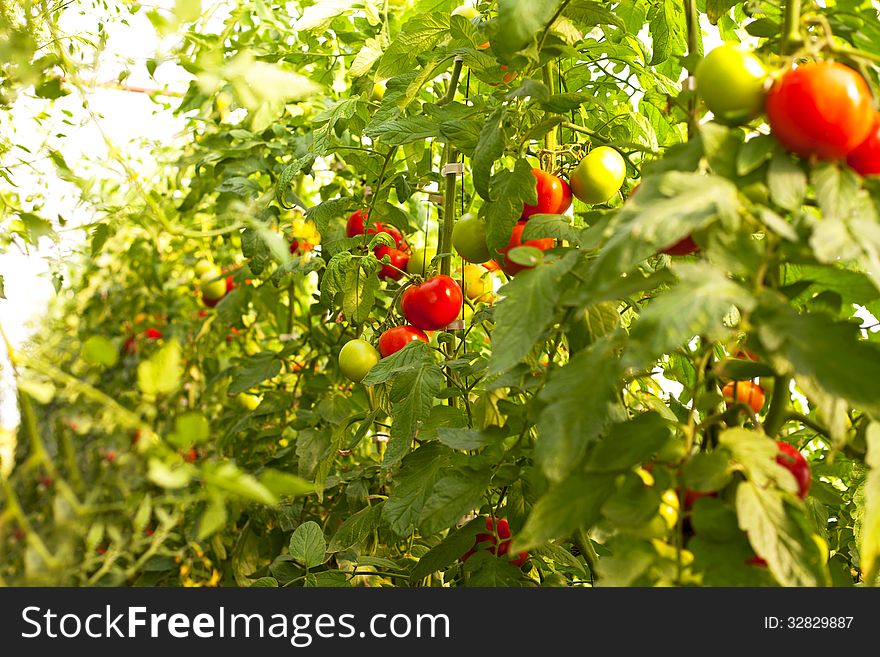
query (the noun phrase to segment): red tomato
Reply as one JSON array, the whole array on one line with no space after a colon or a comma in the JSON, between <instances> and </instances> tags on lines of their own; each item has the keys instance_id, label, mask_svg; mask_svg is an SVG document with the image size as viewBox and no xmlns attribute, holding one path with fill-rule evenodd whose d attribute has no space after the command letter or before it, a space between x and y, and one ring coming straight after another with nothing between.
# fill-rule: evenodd
<instances>
[{"instance_id":1,"label":"red tomato","mask_svg":"<svg viewBox=\"0 0 880 657\"><path fill-rule=\"evenodd\" d=\"M880 175L880 113L876 113L874 120L874 124L867 138L847 156L847 164L856 171L863 176L874 175Z\"/></svg>"},{"instance_id":2,"label":"red tomato","mask_svg":"<svg viewBox=\"0 0 880 657\"><path fill-rule=\"evenodd\" d=\"M762 387L750 381L730 381L724 387L722 392L724 399L729 405L735 403L743 403L749 405L756 414L759 414L765 403L765 394Z\"/></svg>"},{"instance_id":3,"label":"red tomato","mask_svg":"<svg viewBox=\"0 0 880 657\"><path fill-rule=\"evenodd\" d=\"M874 114L869 87L858 72L840 63L827 61L807 63L785 73L775 83L767 96L766 111L772 134L787 149L803 157L815 156L824 160L843 159L867 138L874 122Z\"/></svg>"},{"instance_id":4,"label":"red tomato","mask_svg":"<svg viewBox=\"0 0 880 657\"><path fill-rule=\"evenodd\" d=\"M783 466L793 474L798 484L798 495L803 500L807 495L811 485L811 474L809 464L799 450L790 444L783 441L776 441L779 452L776 458L776 462Z\"/></svg>"},{"instance_id":5,"label":"red tomato","mask_svg":"<svg viewBox=\"0 0 880 657\"><path fill-rule=\"evenodd\" d=\"M158 328L150 327L145 331L145 335L148 340L156 340L162 337L162 333Z\"/></svg>"},{"instance_id":6,"label":"red tomato","mask_svg":"<svg viewBox=\"0 0 880 657\"><path fill-rule=\"evenodd\" d=\"M662 253L672 256L683 256L692 254L700 250L699 245L693 240L691 236L687 236L674 244L661 250Z\"/></svg>"},{"instance_id":7,"label":"red tomato","mask_svg":"<svg viewBox=\"0 0 880 657\"><path fill-rule=\"evenodd\" d=\"M228 293L234 289L235 287L233 276L227 276L226 279L226 292Z\"/></svg>"},{"instance_id":8,"label":"red tomato","mask_svg":"<svg viewBox=\"0 0 880 657\"><path fill-rule=\"evenodd\" d=\"M411 285L404 292L401 299L401 308L404 316L410 324L423 330L438 330L445 327L457 318L461 310L463 299L461 288L453 278L445 275L438 275L419 285Z\"/></svg>"},{"instance_id":9,"label":"red tomato","mask_svg":"<svg viewBox=\"0 0 880 657\"><path fill-rule=\"evenodd\" d=\"M378 344L380 353L382 357L386 357L402 349L409 343L415 341L422 341L426 343L429 341L428 337L422 330L410 325L402 325L384 331L380 336Z\"/></svg>"},{"instance_id":10,"label":"red tomato","mask_svg":"<svg viewBox=\"0 0 880 657\"><path fill-rule=\"evenodd\" d=\"M529 246L537 248L542 251L546 251L554 247L555 242L553 238L543 238L522 242L522 234L526 224L526 221L521 221L514 227L507 247L498 251L505 256L501 269L510 276L513 276L519 272L530 267L512 261L506 254L513 248L519 246Z\"/></svg>"},{"instance_id":11,"label":"red tomato","mask_svg":"<svg viewBox=\"0 0 880 657\"><path fill-rule=\"evenodd\" d=\"M133 335L126 340L123 346L124 352L128 354L133 354L137 353L138 348L137 347L136 339Z\"/></svg>"},{"instance_id":12,"label":"red tomato","mask_svg":"<svg viewBox=\"0 0 880 657\"><path fill-rule=\"evenodd\" d=\"M365 223L368 217L368 210L358 210L351 214L347 221L346 228L346 235L349 237L354 237L365 233Z\"/></svg>"},{"instance_id":13,"label":"red tomato","mask_svg":"<svg viewBox=\"0 0 880 657\"><path fill-rule=\"evenodd\" d=\"M465 561L479 549L487 549L497 556L507 556L512 541L509 526L506 519L499 519L496 533L492 519L487 516L486 521L487 533L478 533L475 538L475 546L462 556L462 561ZM514 557L507 557L511 562L519 568L530 558L528 552L521 552Z\"/></svg>"},{"instance_id":14,"label":"red tomato","mask_svg":"<svg viewBox=\"0 0 880 657\"><path fill-rule=\"evenodd\" d=\"M536 188L538 199L537 205L524 204L521 219L526 220L536 214L561 214L568 210L572 202L572 192L568 183L554 175L537 168L533 168L532 172L536 179Z\"/></svg>"},{"instance_id":15,"label":"red tomato","mask_svg":"<svg viewBox=\"0 0 880 657\"><path fill-rule=\"evenodd\" d=\"M298 253L303 254L312 250L314 247L310 242L306 241L300 241L295 239L290 242L290 252L292 255Z\"/></svg>"},{"instance_id":16,"label":"red tomato","mask_svg":"<svg viewBox=\"0 0 880 657\"><path fill-rule=\"evenodd\" d=\"M385 255L389 255L390 265L383 265L379 273L380 278L394 280L400 280L404 275L409 259L409 254L401 250L384 245L380 245L374 249L374 253L377 258L381 260Z\"/></svg>"}]
</instances>

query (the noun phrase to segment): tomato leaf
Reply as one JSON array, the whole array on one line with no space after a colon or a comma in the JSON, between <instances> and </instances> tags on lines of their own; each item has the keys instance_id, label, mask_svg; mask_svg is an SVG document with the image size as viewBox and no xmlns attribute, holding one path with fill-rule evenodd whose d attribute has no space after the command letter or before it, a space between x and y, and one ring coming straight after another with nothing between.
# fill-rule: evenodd
<instances>
[{"instance_id":1,"label":"tomato leaf","mask_svg":"<svg viewBox=\"0 0 880 657\"><path fill-rule=\"evenodd\" d=\"M474 546L476 535L485 530L485 523L483 518L476 518L463 526L450 532L443 540L423 555L413 569L410 575L410 583L415 583L434 572L441 571L464 555L468 550Z\"/></svg>"},{"instance_id":2,"label":"tomato leaf","mask_svg":"<svg viewBox=\"0 0 880 657\"><path fill-rule=\"evenodd\" d=\"M426 500L419 516L418 527L426 535L434 534L451 526L463 515L471 509L479 507L489 482L489 473L475 470L455 468L437 481L430 495Z\"/></svg>"},{"instance_id":3,"label":"tomato leaf","mask_svg":"<svg viewBox=\"0 0 880 657\"><path fill-rule=\"evenodd\" d=\"M339 552L361 544L379 526L384 502L381 502L372 506L368 506L348 517L336 531L327 549L328 552Z\"/></svg>"},{"instance_id":4,"label":"tomato leaf","mask_svg":"<svg viewBox=\"0 0 880 657\"><path fill-rule=\"evenodd\" d=\"M398 472L394 475L390 494L383 508L382 518L398 536L406 536L414 530L424 505L440 475L442 469L447 463L452 452L447 448L437 443L430 443L421 446L405 457Z\"/></svg>"},{"instance_id":5,"label":"tomato leaf","mask_svg":"<svg viewBox=\"0 0 880 657\"><path fill-rule=\"evenodd\" d=\"M825 560L827 556L827 547L819 547L802 510L797 508L777 490L762 488L754 482L747 481L739 484L736 494L736 508L740 527L748 533L749 541L758 555L767 561L770 571L783 586L829 586L830 577Z\"/></svg>"},{"instance_id":6,"label":"tomato leaf","mask_svg":"<svg viewBox=\"0 0 880 657\"><path fill-rule=\"evenodd\" d=\"M430 363L418 369L402 373L394 381L390 394L393 411L393 421L390 438L382 465L383 468L389 468L397 462L409 451L412 441L416 436L424 421L429 417L434 400L444 383L443 371L437 366Z\"/></svg>"}]
</instances>

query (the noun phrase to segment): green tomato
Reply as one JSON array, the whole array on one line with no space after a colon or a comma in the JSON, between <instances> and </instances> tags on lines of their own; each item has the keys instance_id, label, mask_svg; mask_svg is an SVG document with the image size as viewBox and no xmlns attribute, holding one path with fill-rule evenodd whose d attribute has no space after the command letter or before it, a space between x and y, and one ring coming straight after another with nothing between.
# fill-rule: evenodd
<instances>
[{"instance_id":1,"label":"green tomato","mask_svg":"<svg viewBox=\"0 0 880 657\"><path fill-rule=\"evenodd\" d=\"M372 101L379 102L383 99L385 94L386 88L385 84L377 81L373 85L370 97Z\"/></svg>"},{"instance_id":2,"label":"green tomato","mask_svg":"<svg viewBox=\"0 0 880 657\"><path fill-rule=\"evenodd\" d=\"M361 339L355 339L346 343L340 351L338 360L340 369L344 376L354 382L361 382L370 370L380 359L380 353L368 342Z\"/></svg>"},{"instance_id":3,"label":"green tomato","mask_svg":"<svg viewBox=\"0 0 880 657\"><path fill-rule=\"evenodd\" d=\"M411 249L409 259L407 263L406 270L408 274L424 276L430 266L432 259L426 248L417 247Z\"/></svg>"},{"instance_id":4,"label":"green tomato","mask_svg":"<svg viewBox=\"0 0 880 657\"><path fill-rule=\"evenodd\" d=\"M590 151L571 173L570 184L573 194L582 201L589 204L605 203L617 193L625 180L626 172L626 162L620 153L614 149L606 146L600 146Z\"/></svg>"},{"instance_id":5,"label":"green tomato","mask_svg":"<svg viewBox=\"0 0 880 657\"><path fill-rule=\"evenodd\" d=\"M226 282L220 271L215 269L204 274L201 278L200 285L203 298L210 300L215 300L223 298L226 294L227 289Z\"/></svg>"},{"instance_id":6,"label":"green tomato","mask_svg":"<svg viewBox=\"0 0 880 657\"><path fill-rule=\"evenodd\" d=\"M472 263L482 263L492 259L487 243L486 225L480 220L472 215L466 215L454 224L452 236L452 244L457 253L465 260Z\"/></svg>"},{"instance_id":7,"label":"green tomato","mask_svg":"<svg viewBox=\"0 0 880 657\"><path fill-rule=\"evenodd\" d=\"M213 263L206 259L202 259L195 266L194 270L196 277L200 278L209 272L213 271L217 271L219 276L219 270Z\"/></svg>"},{"instance_id":8,"label":"green tomato","mask_svg":"<svg viewBox=\"0 0 880 657\"><path fill-rule=\"evenodd\" d=\"M480 16L480 12L473 6L465 4L454 8L450 15L458 15L463 17L468 20L472 20Z\"/></svg>"},{"instance_id":9,"label":"green tomato","mask_svg":"<svg viewBox=\"0 0 880 657\"><path fill-rule=\"evenodd\" d=\"M697 91L719 122L731 125L740 125L757 117L763 109L765 98L764 87L768 74L762 62L753 54L734 44L726 44L714 49L700 61L696 68L695 75Z\"/></svg>"}]
</instances>

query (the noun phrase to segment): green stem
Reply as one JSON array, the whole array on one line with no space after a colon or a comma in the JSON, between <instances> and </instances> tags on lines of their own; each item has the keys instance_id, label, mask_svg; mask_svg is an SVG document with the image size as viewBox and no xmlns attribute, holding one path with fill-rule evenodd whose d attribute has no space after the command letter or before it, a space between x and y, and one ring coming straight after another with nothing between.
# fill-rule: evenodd
<instances>
[{"instance_id":1,"label":"green stem","mask_svg":"<svg viewBox=\"0 0 880 657\"><path fill-rule=\"evenodd\" d=\"M597 569L597 565L599 558L586 531L582 529L578 529L574 536L574 541L585 560L589 568L594 580L598 579Z\"/></svg>"},{"instance_id":2,"label":"green stem","mask_svg":"<svg viewBox=\"0 0 880 657\"><path fill-rule=\"evenodd\" d=\"M783 32L782 35L782 54L789 54L795 50L803 41L800 32L801 6L801 0L788 0L785 4Z\"/></svg>"},{"instance_id":3,"label":"green stem","mask_svg":"<svg viewBox=\"0 0 880 657\"><path fill-rule=\"evenodd\" d=\"M545 139L545 149L547 152L547 171L554 172L556 168L556 150L558 146L557 126L553 126L546 134ZM548 89L551 96L555 93L555 87L552 72L552 63L546 63L543 68L543 80L545 85Z\"/></svg>"},{"instance_id":4,"label":"green stem","mask_svg":"<svg viewBox=\"0 0 880 657\"><path fill-rule=\"evenodd\" d=\"M685 0L685 6L687 33L688 55L692 56L697 54L702 50L701 30L696 0ZM689 120L688 123L688 138L693 137L696 132L697 124L697 98L694 92L689 100L688 109ZM687 90L694 90L694 75L690 73L685 83Z\"/></svg>"},{"instance_id":5,"label":"green stem","mask_svg":"<svg viewBox=\"0 0 880 657\"><path fill-rule=\"evenodd\" d=\"M790 377L786 376L778 376L774 378L774 387L773 396L764 423L765 433L769 436L775 436L782 427L785 422L790 400L790 393L789 389Z\"/></svg>"}]
</instances>

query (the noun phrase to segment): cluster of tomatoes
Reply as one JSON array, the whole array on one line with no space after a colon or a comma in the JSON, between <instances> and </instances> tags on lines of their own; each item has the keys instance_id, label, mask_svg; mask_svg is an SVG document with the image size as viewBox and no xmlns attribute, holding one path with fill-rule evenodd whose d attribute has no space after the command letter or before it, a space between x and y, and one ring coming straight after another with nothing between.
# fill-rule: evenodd
<instances>
[{"instance_id":1,"label":"cluster of tomatoes","mask_svg":"<svg viewBox=\"0 0 880 657\"><path fill-rule=\"evenodd\" d=\"M781 72L767 89L769 74L762 62L752 53L732 44L726 44L713 50L700 63L695 72L697 90L718 121L732 125L740 125L756 118L764 111L772 133L782 146L803 158L819 160L844 160L861 175L880 174L880 114L874 110L870 90L864 78L854 69L835 61L811 61Z\"/></svg>"},{"instance_id":2,"label":"cluster of tomatoes","mask_svg":"<svg viewBox=\"0 0 880 657\"><path fill-rule=\"evenodd\" d=\"M391 225L375 221L368 224L369 212L365 210L358 210L351 214L347 221L346 228L346 236L351 237L384 233L390 236L394 242L394 246L380 245L372 249L377 259L382 260L388 255L389 264L383 264L379 274L380 278L391 280L400 280L406 272L411 255L411 250L399 229Z\"/></svg>"}]
</instances>

